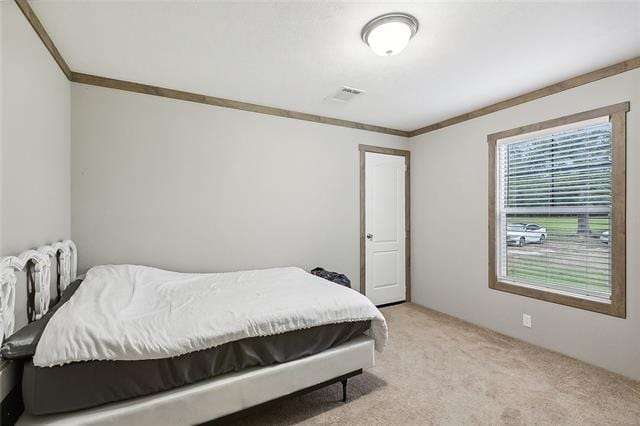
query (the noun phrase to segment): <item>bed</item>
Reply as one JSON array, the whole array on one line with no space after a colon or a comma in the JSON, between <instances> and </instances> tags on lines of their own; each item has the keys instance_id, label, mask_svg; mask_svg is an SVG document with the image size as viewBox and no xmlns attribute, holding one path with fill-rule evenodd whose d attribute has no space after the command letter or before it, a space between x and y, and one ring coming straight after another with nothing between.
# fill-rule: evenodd
<instances>
[{"instance_id":1,"label":"bed","mask_svg":"<svg viewBox=\"0 0 640 426\"><path fill-rule=\"evenodd\" d=\"M359 293L312 276L297 268L281 268L220 274L184 274L133 265L105 265L92 268L83 280L76 280L77 248L71 241L65 241L0 260L0 330L5 338L13 335L16 271L28 271L30 329L40 330L32 356L13 363L22 365L22 392L25 409L17 424L197 424L215 420L222 421L258 405L338 382L343 383L343 397L346 402L347 380L374 365L374 349L382 350L386 341L386 324L381 314ZM58 265L58 294L53 305L49 291L52 258ZM20 330L9 341L18 339L25 330Z\"/></svg>"}]
</instances>

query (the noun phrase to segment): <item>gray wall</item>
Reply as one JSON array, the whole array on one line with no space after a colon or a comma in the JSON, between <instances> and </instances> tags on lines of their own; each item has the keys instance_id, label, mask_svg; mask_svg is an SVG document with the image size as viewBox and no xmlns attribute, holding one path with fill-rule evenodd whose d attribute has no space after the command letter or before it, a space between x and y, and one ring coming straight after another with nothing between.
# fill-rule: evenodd
<instances>
[{"instance_id":1,"label":"gray wall","mask_svg":"<svg viewBox=\"0 0 640 426\"><path fill-rule=\"evenodd\" d=\"M102 88L72 84L72 236L79 248L81 270L103 263L136 263L183 271L223 271L291 265L310 268L318 265L347 273L357 288L359 281L359 144L406 148L407 139L363 131L275 117Z\"/></svg>"},{"instance_id":2,"label":"gray wall","mask_svg":"<svg viewBox=\"0 0 640 426\"><path fill-rule=\"evenodd\" d=\"M23 250L43 244L70 237L70 84L14 2L1 2L2 13L2 154L0 158L1 182L1 232L1 256L18 254ZM26 321L26 290L22 279L18 284L16 301L18 326Z\"/></svg>"},{"instance_id":3,"label":"gray wall","mask_svg":"<svg viewBox=\"0 0 640 426\"><path fill-rule=\"evenodd\" d=\"M636 379L640 379L640 222L640 127L640 69L629 72L420 136L412 139L412 161L413 297L417 303L535 344L561 352ZM631 111L628 115L627 265L627 319L621 319L488 289L487 279L487 197L487 134L615 103L631 100ZM528 329L521 326L523 312L533 316L533 328Z\"/></svg>"},{"instance_id":4,"label":"gray wall","mask_svg":"<svg viewBox=\"0 0 640 426\"><path fill-rule=\"evenodd\" d=\"M405 148L409 142L401 138L78 85L73 85L70 108L70 85L14 3L1 2L0 115L0 256L16 254L25 249L73 236L80 248L80 269L108 262L144 263L177 270L220 271L294 264L307 268L318 265L345 272L358 284L358 143ZM412 139L413 295L418 303L632 377L640 380L640 302L638 257L640 252L639 132L640 69ZM509 128L631 99L633 108L628 117L628 319L620 319L490 290L487 286L487 161L486 134ZM24 282L18 284L18 325L25 322ZM522 312L533 314L533 329L521 327ZM70 163L70 137L74 146Z\"/></svg>"}]
</instances>

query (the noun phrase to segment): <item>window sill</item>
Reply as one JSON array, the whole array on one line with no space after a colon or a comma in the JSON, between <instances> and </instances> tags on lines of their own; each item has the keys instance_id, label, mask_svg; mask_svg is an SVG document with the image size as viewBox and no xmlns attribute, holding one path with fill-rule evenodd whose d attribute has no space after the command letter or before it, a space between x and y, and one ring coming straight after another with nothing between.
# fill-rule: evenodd
<instances>
[{"instance_id":1,"label":"window sill","mask_svg":"<svg viewBox=\"0 0 640 426\"><path fill-rule=\"evenodd\" d=\"M545 290L531 286L514 284L506 282L500 281L494 277L490 279L489 287L493 289L536 299L599 313L621 318L626 318L626 307L624 303L615 303L615 298L612 298L613 301L602 301L584 296L576 296L551 290Z\"/></svg>"}]
</instances>

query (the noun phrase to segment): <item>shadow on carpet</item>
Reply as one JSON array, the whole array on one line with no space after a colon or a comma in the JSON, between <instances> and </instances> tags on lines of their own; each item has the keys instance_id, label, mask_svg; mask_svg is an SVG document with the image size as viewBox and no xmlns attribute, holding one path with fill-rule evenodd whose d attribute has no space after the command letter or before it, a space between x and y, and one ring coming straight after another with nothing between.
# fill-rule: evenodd
<instances>
[{"instance_id":1,"label":"shadow on carpet","mask_svg":"<svg viewBox=\"0 0 640 426\"><path fill-rule=\"evenodd\" d=\"M256 409L238 419L234 420L231 424L238 425L291 425L300 423L324 413L341 408L345 405L342 401L342 386L340 382L321 389L283 401L278 401ZM385 381L371 373L365 372L348 380L348 397L347 404L353 403L360 398L383 388L387 385ZM288 414L283 415L284 411Z\"/></svg>"}]
</instances>

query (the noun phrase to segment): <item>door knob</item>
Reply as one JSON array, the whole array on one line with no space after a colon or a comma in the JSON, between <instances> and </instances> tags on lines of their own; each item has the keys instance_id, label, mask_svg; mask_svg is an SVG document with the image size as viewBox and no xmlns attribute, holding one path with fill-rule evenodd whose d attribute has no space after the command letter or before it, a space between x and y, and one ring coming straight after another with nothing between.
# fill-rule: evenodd
<instances>
[{"instance_id":1,"label":"door knob","mask_svg":"<svg viewBox=\"0 0 640 426\"><path fill-rule=\"evenodd\" d=\"M374 239L373 238L373 234L370 234L370 233L366 235L366 238L370 240Z\"/></svg>"}]
</instances>

